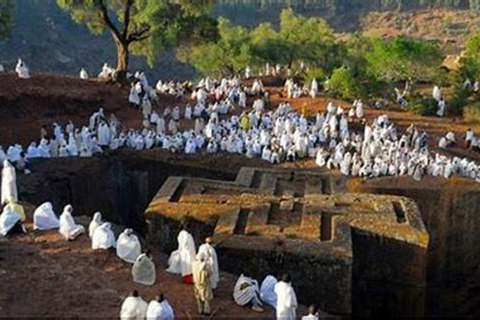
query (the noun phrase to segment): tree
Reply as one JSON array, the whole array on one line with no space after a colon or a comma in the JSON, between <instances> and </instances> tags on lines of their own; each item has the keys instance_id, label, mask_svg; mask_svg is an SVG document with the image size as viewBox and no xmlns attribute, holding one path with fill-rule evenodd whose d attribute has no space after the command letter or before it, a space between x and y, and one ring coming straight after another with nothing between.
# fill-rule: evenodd
<instances>
[{"instance_id":1,"label":"tree","mask_svg":"<svg viewBox=\"0 0 480 320\"><path fill-rule=\"evenodd\" d=\"M442 54L437 46L424 41L410 39L403 37L399 37L391 41L378 39L374 40L372 50L366 54L367 66L367 72L378 79L384 81L397 81L408 80L413 83L419 80L431 80L437 72L442 62Z\"/></svg>"},{"instance_id":2,"label":"tree","mask_svg":"<svg viewBox=\"0 0 480 320\"><path fill-rule=\"evenodd\" d=\"M313 65L327 67L329 60L335 56L330 54L335 44L335 39L333 31L325 20L318 18L306 18L302 16L294 14L293 10L289 9L284 9L280 15L280 30L279 34L283 42L287 44L286 49L286 53L289 58L288 65L292 66L294 62L302 60Z\"/></svg>"},{"instance_id":3,"label":"tree","mask_svg":"<svg viewBox=\"0 0 480 320\"><path fill-rule=\"evenodd\" d=\"M330 79L327 86L330 93L334 95L348 100L352 100L356 98L360 95L362 91L359 84L353 76L349 68L343 66L334 70Z\"/></svg>"},{"instance_id":4,"label":"tree","mask_svg":"<svg viewBox=\"0 0 480 320\"><path fill-rule=\"evenodd\" d=\"M460 70L463 76L468 78L475 79L480 75L480 32L472 36L467 42L465 46L465 51L460 61L461 65Z\"/></svg>"},{"instance_id":5,"label":"tree","mask_svg":"<svg viewBox=\"0 0 480 320\"><path fill-rule=\"evenodd\" d=\"M214 1L210 0L158 0L154 1L140 0L56 0L59 7L70 13L75 22L85 24L93 34L99 35L108 30L111 34L117 49L117 76L123 79L128 69L130 51L135 54L145 56L151 66L160 53L167 49L181 44L188 40L194 42L203 39L216 39L217 32L215 20L209 17L208 12Z\"/></svg>"},{"instance_id":6,"label":"tree","mask_svg":"<svg viewBox=\"0 0 480 320\"><path fill-rule=\"evenodd\" d=\"M179 55L182 61L192 63L196 68L205 73L221 73L225 71L231 74L235 73L249 65L253 66L268 63L272 65L279 64L291 66L302 61L309 65L325 68L330 71L336 65L331 63L337 59L338 47L333 32L324 20L317 18L307 18L295 15L292 10L287 9L282 11L280 18L280 30L276 31L270 23L262 23L251 31L246 28L232 25L227 19L219 18L219 38L216 43L202 44L190 50L182 50Z\"/></svg>"},{"instance_id":7,"label":"tree","mask_svg":"<svg viewBox=\"0 0 480 320\"><path fill-rule=\"evenodd\" d=\"M8 38L13 28L14 14L14 1L12 0L0 0L0 42L6 41Z\"/></svg>"},{"instance_id":8,"label":"tree","mask_svg":"<svg viewBox=\"0 0 480 320\"><path fill-rule=\"evenodd\" d=\"M227 19L219 18L218 23L219 40L215 43L208 43L200 44L191 48L184 49L179 50L178 55L181 61L191 63L197 69L204 73L212 73L218 75L226 73L233 75L239 72L252 62L252 58L250 32L246 28L232 25Z\"/></svg>"}]
</instances>

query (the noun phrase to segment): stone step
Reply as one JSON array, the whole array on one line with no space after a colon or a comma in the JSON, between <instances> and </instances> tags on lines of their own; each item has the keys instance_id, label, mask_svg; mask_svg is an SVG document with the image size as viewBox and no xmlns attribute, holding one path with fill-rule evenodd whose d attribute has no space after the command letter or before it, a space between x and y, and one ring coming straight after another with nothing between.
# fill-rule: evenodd
<instances>
[{"instance_id":1,"label":"stone step","mask_svg":"<svg viewBox=\"0 0 480 320\"><path fill-rule=\"evenodd\" d=\"M275 195L275 193L277 185L277 178L276 176L269 173L265 173L262 177L260 184L258 188L264 191L268 194Z\"/></svg>"},{"instance_id":2,"label":"stone step","mask_svg":"<svg viewBox=\"0 0 480 320\"><path fill-rule=\"evenodd\" d=\"M247 187L251 187L255 175L256 169L252 168L242 167L239 172L234 183L240 186Z\"/></svg>"},{"instance_id":3,"label":"stone step","mask_svg":"<svg viewBox=\"0 0 480 320\"><path fill-rule=\"evenodd\" d=\"M241 210L241 208L239 207L233 210L229 213L224 214L220 216L215 228L214 234L217 235L233 235L238 221Z\"/></svg>"},{"instance_id":4,"label":"stone step","mask_svg":"<svg viewBox=\"0 0 480 320\"><path fill-rule=\"evenodd\" d=\"M245 233L251 210L247 208L241 208L239 212L238 216L233 233L236 235L241 235L245 234Z\"/></svg>"},{"instance_id":5,"label":"stone step","mask_svg":"<svg viewBox=\"0 0 480 320\"><path fill-rule=\"evenodd\" d=\"M182 190L180 190L184 182L184 178L180 177L169 177L162 186L161 188L155 197L155 201L160 202L168 202L175 201L173 200L175 196L179 198L181 195ZM180 193L179 195L177 194Z\"/></svg>"},{"instance_id":6,"label":"stone step","mask_svg":"<svg viewBox=\"0 0 480 320\"><path fill-rule=\"evenodd\" d=\"M251 213L247 222L247 225L245 230L245 234L250 235L248 234L254 233L256 229L261 228L268 224L270 205L268 204L263 204L265 205L260 205L254 209Z\"/></svg>"}]
</instances>

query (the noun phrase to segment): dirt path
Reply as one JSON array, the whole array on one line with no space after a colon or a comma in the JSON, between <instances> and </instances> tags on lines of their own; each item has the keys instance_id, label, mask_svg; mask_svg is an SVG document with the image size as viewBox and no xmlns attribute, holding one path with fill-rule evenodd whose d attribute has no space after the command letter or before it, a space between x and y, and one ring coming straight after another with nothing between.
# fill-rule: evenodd
<instances>
[{"instance_id":1,"label":"dirt path","mask_svg":"<svg viewBox=\"0 0 480 320\"><path fill-rule=\"evenodd\" d=\"M166 264L166 257L158 253L154 254L157 271L156 285L148 287L133 283L130 271L132 266L117 258L114 251L94 251L90 249L90 241L85 234L73 242L65 242L58 232L49 232L35 233L31 230L28 235L19 235L0 239L0 317L61 318L117 318L123 300L135 287L146 301L154 299L159 292L163 292L172 305L178 319L194 319L196 314L196 306L191 286L183 284L180 277L165 272ZM245 319L253 318L258 319L265 318L274 319L274 311L270 307L262 314L255 313L247 308L238 307L231 297L234 281L230 275L222 274L219 288L215 293L212 309L217 311L214 319L230 318Z\"/></svg>"}]
</instances>

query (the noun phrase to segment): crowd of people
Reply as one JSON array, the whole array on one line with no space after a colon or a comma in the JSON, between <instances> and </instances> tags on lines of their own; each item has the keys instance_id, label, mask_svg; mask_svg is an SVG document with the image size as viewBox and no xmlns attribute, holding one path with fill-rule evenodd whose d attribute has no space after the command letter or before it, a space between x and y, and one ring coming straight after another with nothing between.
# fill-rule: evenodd
<instances>
[{"instance_id":1,"label":"crowd of people","mask_svg":"<svg viewBox=\"0 0 480 320\"><path fill-rule=\"evenodd\" d=\"M9 146L5 153L0 146L0 162L4 159L17 163L17 168L28 172L32 171L29 159L56 157L90 157L108 150L127 148L138 150L157 148L189 154L223 152L243 155L249 158L260 158L273 164L310 158L319 166L340 170L344 175L370 178L384 176L410 175L418 181L426 174L448 178L452 175L457 174L480 181L480 168L473 160L436 154L432 155L429 150L427 132L419 131L413 124L403 133L383 114L369 123L364 118L364 103L358 98L348 111L329 102L326 112L317 112L315 119L308 119L305 114L294 111L288 103L283 103L272 109L269 93L259 79L254 79L251 86L244 85L240 77L224 78L218 81L209 78L201 79L195 87L190 83L158 82L155 87L151 87L144 72L136 72L133 79L128 101L132 106L139 109L143 120L143 128L139 130L122 128L121 123L113 114L107 119L103 108L92 114L84 126L77 129L71 121L64 128L57 123L53 124L53 134L49 135L46 127L42 127L39 142L31 142L25 151L19 144ZM160 103L159 94L165 93L181 97L186 96L191 90L191 102L183 107L152 108ZM298 87L290 77L285 84L286 95L294 98ZM466 135L466 141L475 151L480 142L470 130ZM451 138L452 132L441 138L438 145L440 149L445 149L454 142ZM314 78L309 89L298 91L315 97L318 93L318 83ZM435 86L431 95L442 104L441 89ZM115 70L105 64L100 75L106 77ZM364 124L363 130L352 130L351 123L357 121ZM83 68L79 76L88 78ZM181 125L181 120L193 124L189 126ZM247 103L248 99L253 101L250 108Z\"/></svg>"},{"instance_id":2,"label":"crowd of people","mask_svg":"<svg viewBox=\"0 0 480 320\"><path fill-rule=\"evenodd\" d=\"M222 152L242 155L249 158L260 158L273 164L310 158L320 167L339 170L343 175L369 178L408 175L419 181L425 175L449 177L456 174L480 181L480 166L466 158L450 157L437 153L433 156L429 150L427 132L418 130L413 124L403 132L384 114L369 122L365 118L364 103L358 98L348 110L329 102L325 112L318 112L314 119L309 119L304 112L297 112L287 103L282 103L273 109L270 97L261 80L255 78L249 87L238 76L218 81L208 78L202 79L195 87L192 83L158 82L155 87L150 86L144 73L136 72L133 79L128 99L131 106L138 109L142 119L143 128L139 130L122 128L120 121L113 115L107 118L103 108L92 114L85 125L78 129L71 121L64 127L54 122L51 135L46 127L41 127L39 143L31 142L26 149L17 144L8 147L5 153L0 145L0 159L3 163L1 201L4 208L0 217L0 234L4 236L15 231L24 232L25 213L18 201L15 166L28 174L32 169L29 159L37 158L76 157L90 157L108 150L127 148L138 150L157 148L189 154ZM178 249L171 254L167 271L182 276L183 282L192 285L200 315L211 315L211 303L220 281L220 270L213 241L209 237L197 250L192 235L185 229L178 234ZM116 240L111 223L102 220L101 213L96 212L87 230L94 250L115 249L118 257L131 265L132 281L145 286L156 285L156 270L154 261L149 250L142 251L141 243L133 230L126 228ZM279 280L270 275L260 283L245 273L238 278L233 291L233 300L240 306L250 306L255 312L262 312L265 304L275 307L278 319L296 319L297 299L288 274L282 275ZM72 241L87 231L74 221L72 205L66 205L59 218L55 213L51 203L47 202L35 209L33 220L34 230L48 230L57 229L66 240ZM120 315L121 319L174 319L174 310L162 293L148 304L135 289L122 305ZM318 82L314 78L309 87L301 87L289 77L284 88L289 99L305 95L315 98L319 90ZM161 93L183 98L190 94L190 105L158 108ZM480 149L480 140L470 128L465 135L466 146L476 151ZM444 116L446 106L439 88L434 87L433 96L438 102L438 116ZM438 147L443 150L456 143L454 132L450 132L440 139ZM20 78L29 78L29 70L20 59L15 70ZM99 76L110 78L115 69L105 64ZM305 320L319 319L317 309L313 305ZM82 69L79 77L85 80L89 78L87 71ZM353 130L352 123L363 124L363 130ZM192 127L181 126L181 120L190 120ZM278 72L278 68L265 67L268 73ZM251 69L245 71L246 78L252 78Z\"/></svg>"},{"instance_id":3,"label":"crowd of people","mask_svg":"<svg viewBox=\"0 0 480 320\"><path fill-rule=\"evenodd\" d=\"M205 243L200 246L197 252L193 236L184 228L178 235L178 249L172 252L168 262L168 272L181 275L185 284L193 285L193 291L197 302L199 315L209 316L211 312L211 302L214 298L214 293L220 283L220 271L216 251L211 238L206 238ZM102 220L101 212L97 212L93 216L88 228L88 235L91 240L91 250L115 250L117 257L127 263L132 265L131 271L133 283L149 286L156 285L156 269L151 253L147 249L143 254L141 244L139 239L132 229L127 228L116 238L112 229L112 224ZM271 305L276 311L277 319L296 320L297 299L288 274L281 277L280 282L272 276L267 276L259 288L258 282L245 274L241 274L233 289L233 300L240 306L250 305L255 312L263 312L263 303ZM27 233L24 223L26 218L24 208L19 204L15 170L6 159L2 172L2 178L1 201L4 208L0 216L0 235L5 236L13 232ZM45 202L36 208L33 214L33 229L40 231L57 230L66 241L73 241L86 232L83 226L75 222L72 205L66 205L60 217L57 216L50 202ZM121 320L141 319L174 320L174 310L162 292L148 304L140 296L136 289L132 294L123 301L120 312ZM318 319L317 313L308 315L306 319Z\"/></svg>"}]
</instances>

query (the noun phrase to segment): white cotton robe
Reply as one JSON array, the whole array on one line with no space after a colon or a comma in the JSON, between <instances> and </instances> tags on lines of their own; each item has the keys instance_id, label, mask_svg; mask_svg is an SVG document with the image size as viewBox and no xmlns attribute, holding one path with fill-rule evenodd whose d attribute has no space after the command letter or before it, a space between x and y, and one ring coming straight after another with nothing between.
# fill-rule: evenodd
<instances>
[{"instance_id":1,"label":"white cotton robe","mask_svg":"<svg viewBox=\"0 0 480 320\"><path fill-rule=\"evenodd\" d=\"M174 313L173 309L169 303L165 300L161 302L156 301L152 300L148 306L146 317L147 320L174 320Z\"/></svg>"},{"instance_id":2,"label":"white cotton robe","mask_svg":"<svg viewBox=\"0 0 480 320\"><path fill-rule=\"evenodd\" d=\"M60 217L60 227L59 232L63 235L66 240L73 240L77 237L85 232L85 228L83 226L76 224L72 215L73 209L72 205L67 205L64 210Z\"/></svg>"},{"instance_id":3,"label":"white cotton robe","mask_svg":"<svg viewBox=\"0 0 480 320\"><path fill-rule=\"evenodd\" d=\"M2 236L6 236L10 231L21 219L21 217L16 213L15 212L11 206L6 206L0 216L0 235Z\"/></svg>"},{"instance_id":4,"label":"white cotton robe","mask_svg":"<svg viewBox=\"0 0 480 320\"><path fill-rule=\"evenodd\" d=\"M274 289L276 285L278 282L276 278L270 275L268 275L264 280L261 285L260 290L260 297L262 301L268 304L274 308L278 307L277 306L277 295Z\"/></svg>"},{"instance_id":5,"label":"white cotton robe","mask_svg":"<svg viewBox=\"0 0 480 320\"><path fill-rule=\"evenodd\" d=\"M100 212L96 212L93 217L92 221L90 222L89 229L89 237L92 238L96 229L103 224L102 217Z\"/></svg>"},{"instance_id":6,"label":"white cotton robe","mask_svg":"<svg viewBox=\"0 0 480 320\"><path fill-rule=\"evenodd\" d=\"M248 277L246 277L242 274L238 279L234 287L233 296L236 303L240 306L244 306L261 294L259 289L258 282Z\"/></svg>"},{"instance_id":7,"label":"white cotton robe","mask_svg":"<svg viewBox=\"0 0 480 320\"><path fill-rule=\"evenodd\" d=\"M137 283L149 286L153 285L155 283L156 275L155 266L151 258L150 258L145 254L141 254L136 260L132 268L132 273L133 281Z\"/></svg>"},{"instance_id":8,"label":"white cotton robe","mask_svg":"<svg viewBox=\"0 0 480 320\"><path fill-rule=\"evenodd\" d=\"M275 286L274 290L277 295L277 302L276 311L277 319L288 320L296 320L296 309L298 305L295 293L291 285L288 283L281 281L279 281Z\"/></svg>"},{"instance_id":9,"label":"white cotton robe","mask_svg":"<svg viewBox=\"0 0 480 320\"><path fill-rule=\"evenodd\" d=\"M52 204L50 202L46 202L38 207L34 212L33 221L34 219L34 230L47 230L56 229L60 227L60 222L53 210Z\"/></svg>"},{"instance_id":10,"label":"white cotton robe","mask_svg":"<svg viewBox=\"0 0 480 320\"><path fill-rule=\"evenodd\" d=\"M1 192L1 204L3 205L9 202L18 202L18 197L15 168L11 165L9 161L5 159L3 163L2 175Z\"/></svg>"},{"instance_id":11,"label":"white cotton robe","mask_svg":"<svg viewBox=\"0 0 480 320\"><path fill-rule=\"evenodd\" d=\"M120 317L121 320L141 320L145 319L146 314L148 306L147 302L146 302L140 297L129 297L124 300L121 308Z\"/></svg>"},{"instance_id":12,"label":"white cotton robe","mask_svg":"<svg viewBox=\"0 0 480 320\"><path fill-rule=\"evenodd\" d=\"M192 262L194 261L196 254L196 250L194 240L191 234L184 230L182 230L179 234L177 239L178 243L178 249L171 254L168 262L170 267L166 271L184 276L188 275L192 273L191 268Z\"/></svg>"},{"instance_id":13,"label":"white cotton robe","mask_svg":"<svg viewBox=\"0 0 480 320\"><path fill-rule=\"evenodd\" d=\"M105 222L95 230L92 240L92 249L94 250L114 248L116 247L116 243L114 234L112 230L111 229L111 224L107 222Z\"/></svg>"},{"instance_id":14,"label":"white cotton robe","mask_svg":"<svg viewBox=\"0 0 480 320\"><path fill-rule=\"evenodd\" d=\"M206 260L209 265L211 271L210 280L212 289L216 289L219 281L220 280L219 273L219 269L217 256L215 248L210 244L206 243L199 247L199 249L198 253L204 253L207 258L207 260Z\"/></svg>"},{"instance_id":15,"label":"white cotton robe","mask_svg":"<svg viewBox=\"0 0 480 320\"><path fill-rule=\"evenodd\" d=\"M125 229L120 235L117 241L117 245L116 252L118 257L125 261L129 263L135 263L138 257L141 253L141 245L138 237L134 234L132 229Z\"/></svg>"}]
</instances>

